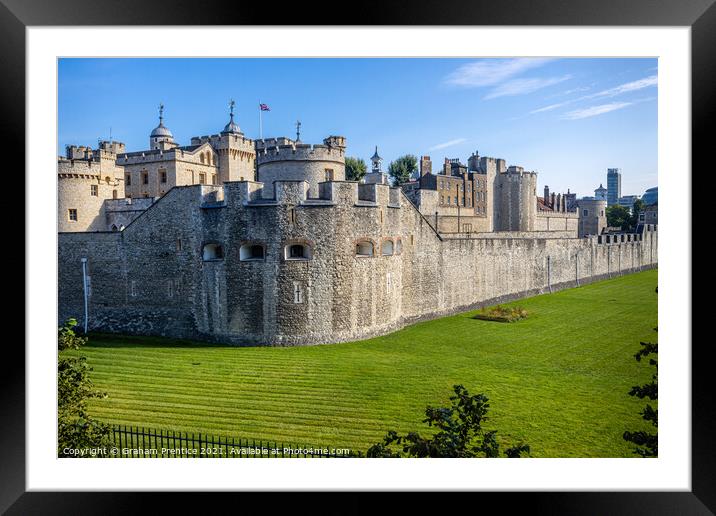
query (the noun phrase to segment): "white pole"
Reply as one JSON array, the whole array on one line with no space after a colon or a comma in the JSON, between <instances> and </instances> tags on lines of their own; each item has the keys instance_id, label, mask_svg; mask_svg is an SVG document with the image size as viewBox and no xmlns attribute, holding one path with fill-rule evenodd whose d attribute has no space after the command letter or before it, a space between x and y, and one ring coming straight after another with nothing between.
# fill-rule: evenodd
<instances>
[{"instance_id":1,"label":"white pole","mask_svg":"<svg viewBox=\"0 0 716 516\"><path fill-rule=\"evenodd\" d=\"M261 141L263 139L262 132L262 113L261 104L259 101L259 109L260 127L260 137Z\"/></svg>"},{"instance_id":2,"label":"white pole","mask_svg":"<svg viewBox=\"0 0 716 516\"><path fill-rule=\"evenodd\" d=\"M88 303L87 280L87 274L86 272L87 258L81 258L83 279L84 306L84 333L86 334L88 330Z\"/></svg>"}]
</instances>

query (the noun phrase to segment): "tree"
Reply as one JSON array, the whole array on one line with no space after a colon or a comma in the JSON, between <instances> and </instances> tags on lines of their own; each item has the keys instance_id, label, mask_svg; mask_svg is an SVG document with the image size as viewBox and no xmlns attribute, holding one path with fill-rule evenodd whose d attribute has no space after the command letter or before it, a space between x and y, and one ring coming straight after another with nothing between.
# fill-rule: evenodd
<instances>
[{"instance_id":1,"label":"tree","mask_svg":"<svg viewBox=\"0 0 716 516\"><path fill-rule=\"evenodd\" d=\"M610 227L618 227L625 231L629 230L631 223L631 215L628 208L618 205L613 205L606 208L607 225Z\"/></svg>"},{"instance_id":2,"label":"tree","mask_svg":"<svg viewBox=\"0 0 716 516\"><path fill-rule=\"evenodd\" d=\"M644 431L638 431L634 432L625 431L622 438L638 446L634 450L635 453L643 457L658 457L658 431L651 433ZM653 401L658 400L658 362L657 358L650 358L649 362L655 369L650 382L646 384L642 385L633 386L629 393L630 396L635 396L641 399L646 398ZM654 428L658 428L658 409L654 409L648 402L641 414L643 419L651 424ZM642 347L634 356L638 362L642 357L646 357L653 354L658 356L658 344L641 342Z\"/></svg>"},{"instance_id":3,"label":"tree","mask_svg":"<svg viewBox=\"0 0 716 516\"><path fill-rule=\"evenodd\" d=\"M77 455L67 452L68 449L92 449L109 447L113 445L110 435L110 427L91 418L86 409L87 399L107 397L105 393L97 391L88 376L88 372L92 370L86 363L86 357L61 355L58 360L58 457L73 457ZM58 351L77 349L86 344L87 338L76 335L74 328L77 324L76 319L68 319L62 327L58 329Z\"/></svg>"},{"instance_id":4,"label":"tree","mask_svg":"<svg viewBox=\"0 0 716 516\"><path fill-rule=\"evenodd\" d=\"M499 457L499 444L496 439L496 430L485 431L482 427L483 421L487 420L487 413L489 405L487 396L481 393L471 396L463 385L453 385L455 395L450 397L453 406L444 408L435 408L428 406L425 411L426 417L423 422L438 429L437 433L430 438L422 436L415 431L403 436L392 430L388 432L383 441L372 446L366 452L367 457L404 457L403 453L408 457ZM530 450L528 445L521 444L505 450L505 457L519 457ZM398 446L399 450L393 450L392 445Z\"/></svg>"},{"instance_id":5,"label":"tree","mask_svg":"<svg viewBox=\"0 0 716 516\"><path fill-rule=\"evenodd\" d=\"M390 163L388 170L389 175L393 178L393 182L397 186L409 181L411 176L418 170L418 164L417 157L411 154L407 154L398 158L394 161Z\"/></svg>"},{"instance_id":6,"label":"tree","mask_svg":"<svg viewBox=\"0 0 716 516\"><path fill-rule=\"evenodd\" d=\"M644 207L644 203L638 198L634 203L632 208L631 223L632 227L636 227L639 222L639 214L643 211Z\"/></svg>"},{"instance_id":7,"label":"tree","mask_svg":"<svg viewBox=\"0 0 716 516\"><path fill-rule=\"evenodd\" d=\"M363 159L350 157L345 157L345 174L346 180L353 181L359 181L363 179L367 172L367 167L365 162Z\"/></svg>"}]
</instances>

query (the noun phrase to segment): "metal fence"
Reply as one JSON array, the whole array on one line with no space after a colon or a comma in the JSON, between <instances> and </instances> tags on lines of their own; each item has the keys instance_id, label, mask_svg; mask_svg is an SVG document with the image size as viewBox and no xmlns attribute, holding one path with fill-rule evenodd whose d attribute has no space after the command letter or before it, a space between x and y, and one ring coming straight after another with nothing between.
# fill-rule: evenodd
<instances>
[{"instance_id":1,"label":"metal fence","mask_svg":"<svg viewBox=\"0 0 716 516\"><path fill-rule=\"evenodd\" d=\"M269 441L230 438L226 437L167 430L157 430L141 427L112 425L112 435L114 446L107 455L113 458L330 458L353 457L358 456L348 448L321 447L305 445L300 446Z\"/></svg>"}]
</instances>

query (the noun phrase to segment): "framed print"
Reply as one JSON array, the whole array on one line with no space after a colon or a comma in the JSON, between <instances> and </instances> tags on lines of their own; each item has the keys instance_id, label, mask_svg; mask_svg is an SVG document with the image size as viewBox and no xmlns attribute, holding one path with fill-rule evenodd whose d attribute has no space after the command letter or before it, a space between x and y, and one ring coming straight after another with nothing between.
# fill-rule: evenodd
<instances>
[{"instance_id":1,"label":"framed print","mask_svg":"<svg viewBox=\"0 0 716 516\"><path fill-rule=\"evenodd\" d=\"M7 398L2 508L10 513L127 512L134 491L171 491L185 508L185 491L408 491L515 492L538 513L710 513L713 509L713 408L708 399L705 350L691 344L691 169L706 166L705 128L713 113L715 7L708 1L590 5L515 2L502 6L421 4L406 14L391 5L358 13L350 25L277 8L266 25L266 10L255 6L117 5L107 2L66 2L52 6L3 0L1 21L6 79L1 94L14 160L24 159L26 233L26 353L15 368L5 377Z\"/></svg>"}]
</instances>

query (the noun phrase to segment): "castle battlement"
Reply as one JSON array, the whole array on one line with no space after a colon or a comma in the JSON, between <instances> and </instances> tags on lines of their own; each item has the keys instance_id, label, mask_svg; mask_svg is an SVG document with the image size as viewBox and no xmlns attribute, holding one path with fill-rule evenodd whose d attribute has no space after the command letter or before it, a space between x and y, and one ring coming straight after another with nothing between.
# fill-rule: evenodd
<instances>
[{"instance_id":1,"label":"castle battlement","mask_svg":"<svg viewBox=\"0 0 716 516\"><path fill-rule=\"evenodd\" d=\"M278 161L289 160L328 161L333 161L343 164L345 157L345 138L340 136L330 136L325 138L322 144L309 144L283 137L263 139L255 141L258 163L260 164Z\"/></svg>"},{"instance_id":2,"label":"castle battlement","mask_svg":"<svg viewBox=\"0 0 716 516\"><path fill-rule=\"evenodd\" d=\"M512 179L518 177L527 177L532 178L537 176L537 171L526 171L523 167L519 166L509 166L511 167L506 168L508 169L500 174L505 175L508 179Z\"/></svg>"},{"instance_id":3,"label":"castle battlement","mask_svg":"<svg viewBox=\"0 0 716 516\"><path fill-rule=\"evenodd\" d=\"M68 176L79 175L99 176L105 174L109 174L113 176L115 173L120 174L123 172L121 166L115 164L114 160L90 159L70 159L58 157L58 175Z\"/></svg>"},{"instance_id":4,"label":"castle battlement","mask_svg":"<svg viewBox=\"0 0 716 516\"><path fill-rule=\"evenodd\" d=\"M217 135L192 137L190 142L192 146L208 143L217 148L225 148L227 145L244 147L246 151L249 147L252 151L254 148L254 140L238 134L223 134L219 135Z\"/></svg>"},{"instance_id":5,"label":"castle battlement","mask_svg":"<svg viewBox=\"0 0 716 516\"><path fill-rule=\"evenodd\" d=\"M310 184L303 180L282 180L273 182L272 196L268 197L264 196L265 190L264 183L249 181L242 181L226 183L222 186L203 186L202 189L223 189L226 206L233 207L245 206L250 207L260 206L291 205L311 206L340 205L348 207L382 207L401 208L400 189L381 184L362 184L352 181L333 181L319 183L319 193L317 197L310 195ZM202 191L202 199L206 196Z\"/></svg>"},{"instance_id":6,"label":"castle battlement","mask_svg":"<svg viewBox=\"0 0 716 516\"><path fill-rule=\"evenodd\" d=\"M345 150L338 148L334 148L320 144L284 144L273 146L257 147L257 158L259 165L272 162L281 161L326 161L340 163L344 163L345 155Z\"/></svg>"}]
</instances>

